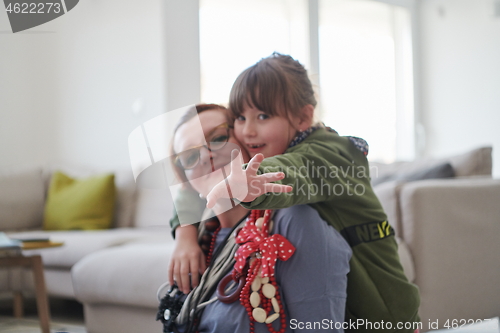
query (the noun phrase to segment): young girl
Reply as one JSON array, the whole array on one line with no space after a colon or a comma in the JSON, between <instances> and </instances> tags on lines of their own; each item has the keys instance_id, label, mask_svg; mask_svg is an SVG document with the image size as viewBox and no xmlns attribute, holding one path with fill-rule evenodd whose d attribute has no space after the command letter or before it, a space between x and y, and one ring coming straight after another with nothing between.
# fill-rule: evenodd
<instances>
[{"instance_id":1,"label":"young girl","mask_svg":"<svg viewBox=\"0 0 500 333\"><path fill-rule=\"evenodd\" d=\"M341 137L334 131L319 124L311 125L316 102L311 84L303 66L291 57L275 53L242 72L233 86L230 96L230 109L235 118L234 129L235 136L253 158L245 172L234 167L228 181L230 185L243 173L247 178L250 194L240 199L246 209L278 209L301 204L309 204L318 211L321 217L341 233L351 246L353 251L348 278L346 313L345 322L358 324L349 326L348 330L373 331L373 325L380 325L390 332L414 332L409 326L419 321L418 313L419 299L418 289L407 280L399 260L393 229L389 225L385 214L370 184L368 163L366 158L367 146L363 140L351 137ZM293 191L286 193L268 193L262 184L251 184L256 173L283 172L286 176L277 184L287 184L293 186ZM193 249L196 238L179 237L184 227L176 230L178 242ZM221 195L216 189L226 185L222 184L209 194L208 206L212 206ZM176 264L183 260L192 264L191 257L179 257ZM180 277L179 271L171 273Z\"/></svg>"}]
</instances>

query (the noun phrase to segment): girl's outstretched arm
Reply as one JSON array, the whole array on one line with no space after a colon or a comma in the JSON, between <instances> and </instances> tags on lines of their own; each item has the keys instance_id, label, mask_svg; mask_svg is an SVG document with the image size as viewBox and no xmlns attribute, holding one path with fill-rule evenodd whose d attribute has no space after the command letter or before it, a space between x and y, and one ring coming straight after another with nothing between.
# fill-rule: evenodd
<instances>
[{"instance_id":1,"label":"girl's outstretched arm","mask_svg":"<svg viewBox=\"0 0 500 333\"><path fill-rule=\"evenodd\" d=\"M242 160L236 157L237 151L234 150L231 163L231 172L229 176L215 186L207 196L207 207L212 208L216 203L218 199L225 198L229 198L236 199L241 202L250 202L263 194L272 192L275 193L284 193L292 191L292 187L287 185L271 183L285 178L284 172L275 172L259 174L259 167L264 158L262 154L255 155L249 162L245 170L241 168Z\"/></svg>"},{"instance_id":2,"label":"girl's outstretched arm","mask_svg":"<svg viewBox=\"0 0 500 333\"><path fill-rule=\"evenodd\" d=\"M293 186L293 191L286 193L269 193L261 195L250 202L241 202L244 207L250 209L276 209L289 207L302 204L309 204L327 201L333 203L342 200L364 200L365 196L369 198L373 192L370 181L370 172L368 162L364 153L360 150L346 137L342 137L335 134L326 132L322 133L318 130L302 143L290 148L286 153L264 159L258 168L258 173L263 174L281 172L285 173L285 178L274 183L279 184Z\"/></svg>"}]
</instances>

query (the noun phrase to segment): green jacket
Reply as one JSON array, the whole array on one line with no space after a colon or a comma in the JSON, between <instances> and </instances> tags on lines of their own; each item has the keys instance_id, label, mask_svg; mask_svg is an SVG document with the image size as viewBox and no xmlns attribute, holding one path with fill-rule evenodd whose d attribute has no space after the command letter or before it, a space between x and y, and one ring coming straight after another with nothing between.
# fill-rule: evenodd
<instances>
[{"instance_id":1,"label":"green jacket","mask_svg":"<svg viewBox=\"0 0 500 333\"><path fill-rule=\"evenodd\" d=\"M363 319L377 325L383 321L386 329L389 321L393 327L386 332L413 332L414 329L397 329L398 323L418 322L419 293L418 288L407 280L400 262L393 230L387 221L386 215L370 184L369 167L365 154L348 138L322 128L310 134L303 142L288 149L285 154L264 159L259 168L260 173L283 171L287 177L277 183L293 185L293 192L279 194L269 193L261 196L249 203L241 203L247 209L279 209L302 204L309 204L316 209L322 218L340 232L351 246L353 251L348 278L346 313L345 321L350 322ZM369 325L357 326L357 331L373 332ZM178 222L175 215L171 222L174 228ZM190 193L190 200L195 199Z\"/></svg>"}]
</instances>

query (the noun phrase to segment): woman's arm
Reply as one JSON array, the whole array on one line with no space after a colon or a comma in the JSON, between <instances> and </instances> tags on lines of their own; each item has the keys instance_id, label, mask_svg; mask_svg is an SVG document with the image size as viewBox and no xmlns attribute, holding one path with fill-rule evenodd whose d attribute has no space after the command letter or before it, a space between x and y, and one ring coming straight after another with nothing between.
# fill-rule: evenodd
<instances>
[{"instance_id":1,"label":"woman's arm","mask_svg":"<svg viewBox=\"0 0 500 333\"><path fill-rule=\"evenodd\" d=\"M170 285L176 282L180 290L187 294L191 289L191 287L196 287L199 282L199 277L205 270L205 256L198 243L198 232L197 227L200 220L205 207L205 201L200 198L197 192L189 188L181 188L175 200L174 207L174 215L170 220L170 224L172 228L172 235L176 242L169 265L169 271L168 275Z\"/></svg>"},{"instance_id":2,"label":"woman's arm","mask_svg":"<svg viewBox=\"0 0 500 333\"><path fill-rule=\"evenodd\" d=\"M201 221L201 218L206 206L206 200L200 198L198 193L192 189L187 187L182 187L174 200L174 214L170 220L170 225L172 229L172 235L174 239L176 235L175 230L181 225L194 224Z\"/></svg>"}]
</instances>

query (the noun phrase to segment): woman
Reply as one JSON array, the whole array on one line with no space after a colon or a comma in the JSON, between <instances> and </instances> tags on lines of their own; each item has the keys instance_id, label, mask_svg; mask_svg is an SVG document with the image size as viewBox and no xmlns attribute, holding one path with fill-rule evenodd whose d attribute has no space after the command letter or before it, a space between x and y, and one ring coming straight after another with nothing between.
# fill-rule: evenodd
<instances>
[{"instance_id":1,"label":"woman","mask_svg":"<svg viewBox=\"0 0 500 333\"><path fill-rule=\"evenodd\" d=\"M181 313L177 320L180 331L191 332L257 332L330 331L341 332L345 309L347 275L351 253L349 246L340 234L322 220L316 211L307 205L292 207L273 212L272 223L266 218L263 226L255 228L256 211L249 217L249 211L237 205L232 208L216 206L214 212L220 225L210 245L211 251L208 255L210 262L198 286L191 291L184 303ZM226 175L232 149L237 143L227 123L227 109L216 105L200 105L184 116L175 131L173 145L175 167L180 178L186 181L193 190L204 196ZM268 297L260 283L255 290L263 299L260 303L250 299L250 277L255 281L261 273L261 281L268 285L264 269L254 266L259 264L266 265L259 251L251 256L249 269L236 266L236 277L247 274L247 284L241 292L237 291L234 303L224 303L224 294L233 294L235 288L225 292L222 285L217 299L216 290L224 276L232 271L235 264L235 252L239 263L246 260L235 242L240 242L242 247L248 245L233 231L244 226L243 234L252 228L265 234L266 230L271 234L280 234L273 239L280 239L279 246L285 244L291 255L287 257L280 257L269 271L270 280L278 286L276 297ZM265 311L263 320L255 313ZM258 321L270 320L269 326ZM266 223L273 225L266 229ZM243 157L246 163L249 157ZM201 124L203 135L199 130Z\"/></svg>"}]
</instances>

